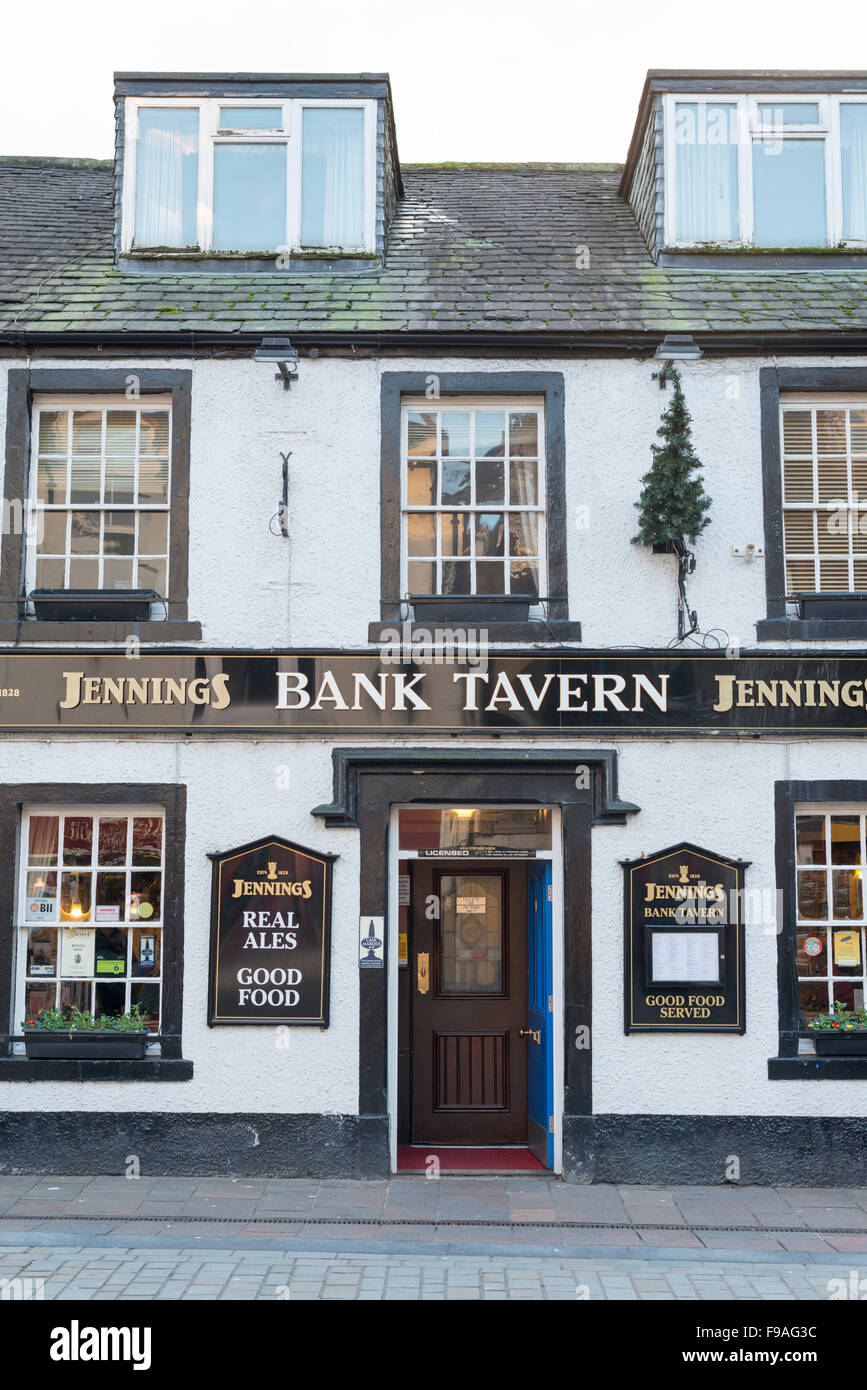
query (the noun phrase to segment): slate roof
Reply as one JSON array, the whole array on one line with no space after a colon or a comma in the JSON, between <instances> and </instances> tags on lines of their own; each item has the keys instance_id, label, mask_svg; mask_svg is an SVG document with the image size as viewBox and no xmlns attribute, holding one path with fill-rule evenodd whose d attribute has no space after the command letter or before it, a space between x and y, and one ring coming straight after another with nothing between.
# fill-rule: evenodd
<instances>
[{"instance_id":1,"label":"slate roof","mask_svg":"<svg viewBox=\"0 0 867 1390\"><path fill-rule=\"evenodd\" d=\"M351 270L137 272L115 268L113 257L113 172L110 164L93 161L0 159L0 333L155 333L164 334L351 333L604 334L678 331L727 334L856 333L867 331L867 269L804 270L663 268L654 265L631 210L619 194L620 165L403 166L406 194L393 222L386 264ZM575 248L589 247L589 269L575 268Z\"/></svg>"}]
</instances>

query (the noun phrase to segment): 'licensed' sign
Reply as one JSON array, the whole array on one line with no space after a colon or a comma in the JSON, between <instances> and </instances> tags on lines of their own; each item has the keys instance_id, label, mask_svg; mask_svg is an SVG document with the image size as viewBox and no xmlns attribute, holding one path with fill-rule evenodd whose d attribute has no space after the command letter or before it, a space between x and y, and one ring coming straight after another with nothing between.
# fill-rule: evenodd
<instances>
[{"instance_id":1,"label":"'licensed' sign","mask_svg":"<svg viewBox=\"0 0 867 1390\"><path fill-rule=\"evenodd\" d=\"M208 1024L328 1025L332 856L313 852L274 836L211 857L213 862L211 950Z\"/></svg>"}]
</instances>

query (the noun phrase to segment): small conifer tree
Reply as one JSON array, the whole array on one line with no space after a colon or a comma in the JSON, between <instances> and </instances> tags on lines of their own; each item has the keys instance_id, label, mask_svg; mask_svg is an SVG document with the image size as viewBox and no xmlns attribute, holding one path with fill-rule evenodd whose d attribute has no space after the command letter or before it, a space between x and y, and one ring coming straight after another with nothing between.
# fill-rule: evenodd
<instances>
[{"instance_id":1,"label":"small conifer tree","mask_svg":"<svg viewBox=\"0 0 867 1390\"><path fill-rule=\"evenodd\" d=\"M651 545L669 542L694 542L710 522L709 509L712 501L704 492L702 476L694 471L702 466L694 451L691 438L691 417L685 403L679 372L671 365L666 374L673 384L673 394L657 433L664 443L651 445L653 464L642 480L643 488L640 499L635 505L640 511L639 532L633 539L634 544Z\"/></svg>"}]
</instances>

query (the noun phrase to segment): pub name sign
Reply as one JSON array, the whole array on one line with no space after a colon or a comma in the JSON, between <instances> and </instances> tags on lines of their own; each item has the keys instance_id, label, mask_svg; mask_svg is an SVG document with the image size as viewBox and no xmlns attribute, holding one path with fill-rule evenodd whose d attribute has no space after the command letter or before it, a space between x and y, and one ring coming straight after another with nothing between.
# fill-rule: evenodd
<instances>
[{"instance_id":1,"label":"pub name sign","mask_svg":"<svg viewBox=\"0 0 867 1390\"><path fill-rule=\"evenodd\" d=\"M66 650L49 652L13 651L0 655L0 733L47 732L134 734L177 732L192 736L292 734L296 735L524 732L534 734L577 732L691 734L738 733L807 735L862 734L867 726L867 656L850 652L753 652L731 657L724 652L613 652L572 650L522 655L489 653L474 660L414 659L390 663L386 653L291 651L263 653L143 650L134 660L121 652Z\"/></svg>"},{"instance_id":2,"label":"pub name sign","mask_svg":"<svg viewBox=\"0 0 867 1390\"><path fill-rule=\"evenodd\" d=\"M328 1025L332 856L316 853L274 836L211 857L213 863L211 941L208 1024Z\"/></svg>"}]
</instances>

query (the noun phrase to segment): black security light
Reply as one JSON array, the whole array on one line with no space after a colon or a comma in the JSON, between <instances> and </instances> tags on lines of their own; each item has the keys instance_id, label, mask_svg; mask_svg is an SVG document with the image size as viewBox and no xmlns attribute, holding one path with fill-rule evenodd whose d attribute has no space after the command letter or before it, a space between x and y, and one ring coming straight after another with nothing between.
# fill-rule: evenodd
<instances>
[{"instance_id":1,"label":"black security light","mask_svg":"<svg viewBox=\"0 0 867 1390\"><path fill-rule=\"evenodd\" d=\"M297 367L299 358L288 337L265 337L255 351L253 357L254 361L276 364L278 369L274 379L283 381L284 390L289 390L292 382L298 379Z\"/></svg>"},{"instance_id":2,"label":"black security light","mask_svg":"<svg viewBox=\"0 0 867 1390\"><path fill-rule=\"evenodd\" d=\"M654 359L661 361L665 364L660 372L653 374L653 379L658 380L660 388L665 388L668 363L697 360L703 356L702 348L695 342L691 335L677 334L666 335L654 353Z\"/></svg>"}]
</instances>

